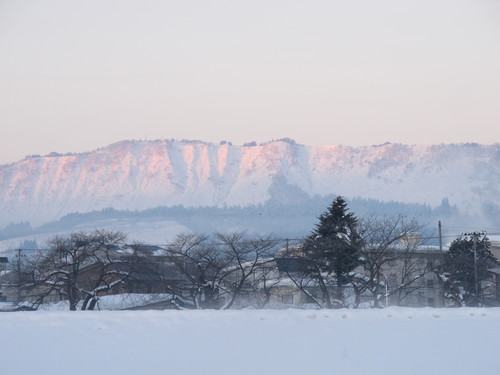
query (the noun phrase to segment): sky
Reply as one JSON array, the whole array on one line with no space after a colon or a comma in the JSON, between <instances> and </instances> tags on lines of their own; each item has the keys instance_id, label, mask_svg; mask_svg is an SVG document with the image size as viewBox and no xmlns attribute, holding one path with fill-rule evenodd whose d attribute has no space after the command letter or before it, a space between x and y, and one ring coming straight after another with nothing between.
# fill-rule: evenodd
<instances>
[{"instance_id":1,"label":"sky","mask_svg":"<svg viewBox=\"0 0 500 375\"><path fill-rule=\"evenodd\" d=\"M28 155L88 151L125 139L197 139L213 142L225 140L238 144L288 137L308 146L341 144L356 146L395 142L410 144L431 144L473 142L489 144L500 142L500 2L496 0L350 0L182 1L158 0L44 0L0 0L0 164L14 162Z\"/></svg>"}]
</instances>

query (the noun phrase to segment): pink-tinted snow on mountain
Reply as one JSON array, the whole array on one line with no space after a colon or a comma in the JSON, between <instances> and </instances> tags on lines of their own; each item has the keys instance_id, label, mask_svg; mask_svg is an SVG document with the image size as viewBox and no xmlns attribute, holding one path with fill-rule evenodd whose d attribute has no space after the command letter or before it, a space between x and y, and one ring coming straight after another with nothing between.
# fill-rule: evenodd
<instances>
[{"instance_id":1,"label":"pink-tinted snow on mountain","mask_svg":"<svg viewBox=\"0 0 500 375\"><path fill-rule=\"evenodd\" d=\"M264 202L273 196L286 195L288 188L310 196L330 194L414 203L426 203L436 207L445 196L461 210L470 214L480 213L484 205L500 205L500 144L490 146L471 144L415 146L396 144L365 147L327 146L306 146L287 141L277 141L255 146L237 146L227 143L217 144L194 141L158 140L154 141L123 141L88 153L29 157L16 163L0 166L0 226L11 222L28 221L37 225L73 212L85 212L111 207L116 209L141 210L162 205L207 206L238 205L242 206Z\"/></svg>"}]
</instances>

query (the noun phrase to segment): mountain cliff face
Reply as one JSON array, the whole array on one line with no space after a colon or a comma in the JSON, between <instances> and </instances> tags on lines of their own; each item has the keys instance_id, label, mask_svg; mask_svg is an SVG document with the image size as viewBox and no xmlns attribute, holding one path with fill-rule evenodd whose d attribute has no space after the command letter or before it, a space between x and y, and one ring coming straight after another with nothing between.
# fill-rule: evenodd
<instances>
[{"instance_id":1,"label":"mountain cliff face","mask_svg":"<svg viewBox=\"0 0 500 375\"><path fill-rule=\"evenodd\" d=\"M36 156L28 157L16 163L0 166L0 225L27 220L37 225L73 212L85 212L110 207L123 210L140 210L162 205L207 206L238 205L242 206L264 202L270 199L292 202L308 196L330 194L414 203L426 203L436 207L445 196L462 211L471 214L480 214L483 207L500 207L500 144L489 146L471 144L423 146L413 146L394 144L366 147L326 146L303 146L290 141L277 141L258 146L238 146L191 141L158 140L154 141L124 141L84 154Z\"/></svg>"}]
</instances>

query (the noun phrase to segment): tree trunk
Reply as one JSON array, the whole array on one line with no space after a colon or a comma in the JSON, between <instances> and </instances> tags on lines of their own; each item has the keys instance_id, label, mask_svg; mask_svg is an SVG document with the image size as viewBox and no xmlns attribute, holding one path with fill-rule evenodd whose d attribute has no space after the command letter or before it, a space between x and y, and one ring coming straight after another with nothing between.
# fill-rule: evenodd
<instances>
[{"instance_id":1,"label":"tree trunk","mask_svg":"<svg viewBox=\"0 0 500 375\"><path fill-rule=\"evenodd\" d=\"M343 306L344 302L343 289L341 283L340 285L340 280L339 282L338 280L337 285L335 289L336 291L336 298Z\"/></svg>"},{"instance_id":2,"label":"tree trunk","mask_svg":"<svg viewBox=\"0 0 500 375\"><path fill-rule=\"evenodd\" d=\"M87 309L87 306L90 299L91 298L90 295L87 295L84 300L82 306L81 311L82 309L82 311Z\"/></svg>"},{"instance_id":3,"label":"tree trunk","mask_svg":"<svg viewBox=\"0 0 500 375\"><path fill-rule=\"evenodd\" d=\"M355 299L353 304L353 308L356 309L358 308L361 301L361 298L359 290L355 289Z\"/></svg>"},{"instance_id":4,"label":"tree trunk","mask_svg":"<svg viewBox=\"0 0 500 375\"><path fill-rule=\"evenodd\" d=\"M69 307L70 311L76 311L77 307L78 300L78 296L77 295L78 291L74 288L70 286L68 288L68 297Z\"/></svg>"}]
</instances>

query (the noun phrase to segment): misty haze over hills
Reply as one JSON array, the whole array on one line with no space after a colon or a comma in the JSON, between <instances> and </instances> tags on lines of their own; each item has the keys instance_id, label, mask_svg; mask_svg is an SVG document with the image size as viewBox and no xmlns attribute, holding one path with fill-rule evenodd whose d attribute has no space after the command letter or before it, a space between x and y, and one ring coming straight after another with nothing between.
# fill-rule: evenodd
<instances>
[{"instance_id":1,"label":"misty haze over hills","mask_svg":"<svg viewBox=\"0 0 500 375\"><path fill-rule=\"evenodd\" d=\"M300 236L309 232L318 216L336 195L343 195L349 200L351 208L359 217L376 213L415 216L432 227L439 219L457 225L493 226L500 224L500 145L457 144L443 145L417 145L387 144L363 147L299 145L288 138L259 145L252 143L237 147L229 142L216 144L199 141L158 140L154 141L124 141L87 153L62 155L54 153L46 156L30 156L18 162L0 166L0 235L5 238L52 231L71 230L101 223L114 223L118 227L124 223L143 223L145 229L159 222L181 229L203 231L233 229L245 229L272 232L288 236Z\"/></svg>"}]
</instances>

